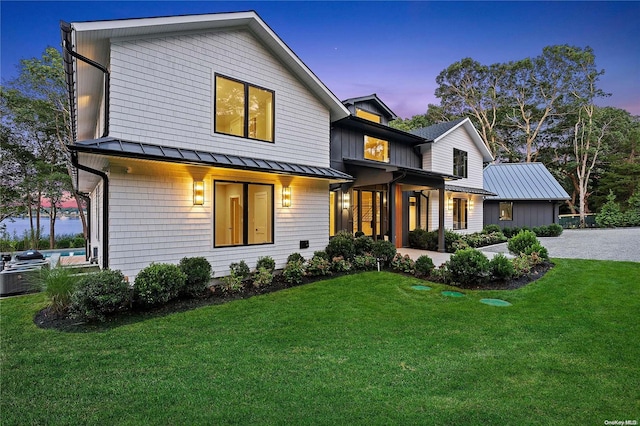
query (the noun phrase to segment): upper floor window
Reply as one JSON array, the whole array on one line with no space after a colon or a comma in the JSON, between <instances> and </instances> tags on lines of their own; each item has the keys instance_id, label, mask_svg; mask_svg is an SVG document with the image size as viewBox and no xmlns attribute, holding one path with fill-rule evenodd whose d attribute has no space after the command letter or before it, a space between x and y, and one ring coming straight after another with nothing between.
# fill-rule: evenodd
<instances>
[{"instance_id":1,"label":"upper floor window","mask_svg":"<svg viewBox=\"0 0 640 426\"><path fill-rule=\"evenodd\" d=\"M215 132L270 142L274 142L274 92L251 84L216 75L215 80Z\"/></svg>"},{"instance_id":2,"label":"upper floor window","mask_svg":"<svg viewBox=\"0 0 640 426\"><path fill-rule=\"evenodd\" d=\"M389 162L389 154L388 141L368 136L365 135L364 144L364 158L366 159L383 162Z\"/></svg>"},{"instance_id":3,"label":"upper floor window","mask_svg":"<svg viewBox=\"0 0 640 426\"><path fill-rule=\"evenodd\" d=\"M467 164L468 156L466 151L459 150L454 148L453 163L453 175L459 176L464 178L468 178L467 171Z\"/></svg>"},{"instance_id":4,"label":"upper floor window","mask_svg":"<svg viewBox=\"0 0 640 426\"><path fill-rule=\"evenodd\" d=\"M381 116L361 109L360 108L356 108L356 116L373 122L380 123L381 123Z\"/></svg>"}]
</instances>

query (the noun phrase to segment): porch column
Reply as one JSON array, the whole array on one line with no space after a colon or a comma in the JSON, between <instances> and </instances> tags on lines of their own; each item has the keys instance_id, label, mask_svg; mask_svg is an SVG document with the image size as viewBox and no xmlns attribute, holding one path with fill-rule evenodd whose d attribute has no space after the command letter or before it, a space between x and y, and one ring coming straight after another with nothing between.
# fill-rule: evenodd
<instances>
[{"instance_id":1,"label":"porch column","mask_svg":"<svg viewBox=\"0 0 640 426\"><path fill-rule=\"evenodd\" d=\"M445 252L445 234L444 230L445 222L445 190L443 185L442 187L438 189L438 211L439 209L438 218L438 252Z\"/></svg>"}]
</instances>

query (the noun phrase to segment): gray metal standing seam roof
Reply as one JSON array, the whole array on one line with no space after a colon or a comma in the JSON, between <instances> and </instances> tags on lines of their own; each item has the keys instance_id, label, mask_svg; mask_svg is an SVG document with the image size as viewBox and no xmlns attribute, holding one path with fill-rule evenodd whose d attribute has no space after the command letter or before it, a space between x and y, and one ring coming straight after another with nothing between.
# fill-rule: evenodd
<instances>
[{"instance_id":1,"label":"gray metal standing seam roof","mask_svg":"<svg viewBox=\"0 0 640 426\"><path fill-rule=\"evenodd\" d=\"M505 163L501 164L492 164L486 167L483 172L484 188L498 195L486 197L486 200L565 200L570 198L567 193L542 163Z\"/></svg>"},{"instance_id":2,"label":"gray metal standing seam roof","mask_svg":"<svg viewBox=\"0 0 640 426\"><path fill-rule=\"evenodd\" d=\"M461 122L467 118L461 118L456 120L448 122L438 123L427 127L411 130L410 133L414 134L423 138L429 141L433 141L437 138L453 128Z\"/></svg>"},{"instance_id":3,"label":"gray metal standing seam roof","mask_svg":"<svg viewBox=\"0 0 640 426\"><path fill-rule=\"evenodd\" d=\"M149 144L122 140L111 137L79 142L68 146L69 149L81 152L114 156L203 165L217 167L238 169L321 178L340 181L353 181L353 177L346 173L329 167L319 167L286 162L247 157L188 149Z\"/></svg>"}]
</instances>

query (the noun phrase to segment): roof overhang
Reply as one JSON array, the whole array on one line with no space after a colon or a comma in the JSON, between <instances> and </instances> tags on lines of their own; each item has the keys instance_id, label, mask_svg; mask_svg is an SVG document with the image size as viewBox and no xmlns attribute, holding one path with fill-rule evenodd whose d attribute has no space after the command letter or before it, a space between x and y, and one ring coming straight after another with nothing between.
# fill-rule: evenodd
<instances>
[{"instance_id":1,"label":"roof overhang","mask_svg":"<svg viewBox=\"0 0 640 426\"><path fill-rule=\"evenodd\" d=\"M75 152L96 155L102 157L111 157L128 158L213 167L262 172L284 175L290 175L329 180L333 182L350 182L355 179L348 174L332 168L306 165L287 162L246 157L187 149L181 149L165 146L127 141L110 137L79 142L68 147Z\"/></svg>"},{"instance_id":2,"label":"roof overhang","mask_svg":"<svg viewBox=\"0 0 640 426\"><path fill-rule=\"evenodd\" d=\"M445 185L445 190L450 192L465 193L486 196L493 196L497 195L492 192L479 188L468 187L453 185Z\"/></svg>"},{"instance_id":3,"label":"roof overhang","mask_svg":"<svg viewBox=\"0 0 640 426\"><path fill-rule=\"evenodd\" d=\"M115 20L83 22L76 22L69 25L72 31L71 40L76 52L100 64L107 66L109 62L111 39L136 38L158 35L168 35L189 32L196 32L235 29L247 29L269 50L322 102L329 108L331 121L339 120L349 115L349 111L340 101L301 60L254 11L241 12ZM77 128L77 138L81 140L93 138L100 107L96 102L92 103L85 101L89 99L99 99L103 84L104 75L83 62L74 60L73 79L70 90L74 92L73 100L78 117L83 117Z\"/></svg>"},{"instance_id":4,"label":"roof overhang","mask_svg":"<svg viewBox=\"0 0 640 426\"><path fill-rule=\"evenodd\" d=\"M392 181L415 186L434 187L443 187L445 181L460 179L459 177L452 175L438 173L417 168L406 167L366 160L348 158L344 158L343 162L348 166L361 169L369 169L375 172L379 175L386 174L386 178L381 180L379 183L389 183Z\"/></svg>"},{"instance_id":5,"label":"roof overhang","mask_svg":"<svg viewBox=\"0 0 640 426\"><path fill-rule=\"evenodd\" d=\"M368 120L351 115L334 123L334 125L352 129L356 129L373 136L408 144L414 146L420 144L428 143L424 138L410 133Z\"/></svg>"}]
</instances>

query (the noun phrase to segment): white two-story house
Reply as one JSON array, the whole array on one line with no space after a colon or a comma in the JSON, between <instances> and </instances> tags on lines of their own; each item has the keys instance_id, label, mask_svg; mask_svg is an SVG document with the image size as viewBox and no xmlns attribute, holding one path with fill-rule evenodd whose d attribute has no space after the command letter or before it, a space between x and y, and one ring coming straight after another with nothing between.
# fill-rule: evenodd
<instances>
[{"instance_id":1,"label":"white two-story house","mask_svg":"<svg viewBox=\"0 0 640 426\"><path fill-rule=\"evenodd\" d=\"M176 263L183 257L204 256L211 264L217 276L227 274L229 264L244 259L251 266L262 256L273 256L278 267L283 267L289 254L299 252L308 257L328 244L330 186L353 181L349 174L330 167L330 123L349 116L349 111L255 12L217 14L71 23L61 23L63 48L75 141L69 146L76 172L74 187L90 201L89 255L104 268L118 269L131 278L152 262Z\"/></svg>"}]
</instances>

